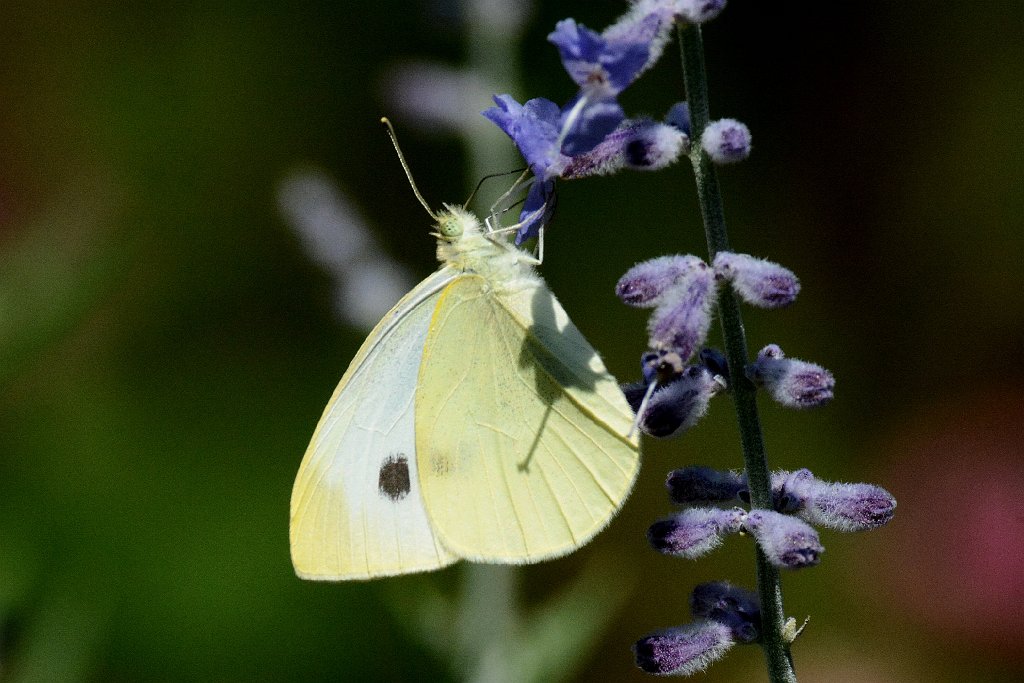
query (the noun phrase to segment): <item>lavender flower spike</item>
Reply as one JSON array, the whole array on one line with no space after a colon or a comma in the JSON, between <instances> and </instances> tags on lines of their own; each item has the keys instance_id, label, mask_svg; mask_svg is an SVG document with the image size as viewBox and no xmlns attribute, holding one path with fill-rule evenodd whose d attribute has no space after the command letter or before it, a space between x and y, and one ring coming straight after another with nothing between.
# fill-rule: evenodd
<instances>
[{"instance_id":1,"label":"lavender flower spike","mask_svg":"<svg viewBox=\"0 0 1024 683\"><path fill-rule=\"evenodd\" d=\"M692 255L672 255L659 257L636 264L623 275L616 285L616 295L627 305L638 307L653 307L661 303L667 291L683 280L695 270L706 266L702 260Z\"/></svg>"},{"instance_id":2,"label":"lavender flower spike","mask_svg":"<svg viewBox=\"0 0 1024 683\"><path fill-rule=\"evenodd\" d=\"M734 644L731 630L727 625L708 620L701 620L684 626L668 629L651 634L637 641L633 648L637 665L646 672L659 675L670 675L687 676L703 670L723 656Z\"/></svg>"},{"instance_id":3,"label":"lavender flower spike","mask_svg":"<svg viewBox=\"0 0 1024 683\"><path fill-rule=\"evenodd\" d=\"M811 523L847 532L873 529L888 523L894 515L896 504L895 498L883 488L868 483L835 483L817 482L800 517Z\"/></svg>"},{"instance_id":4,"label":"lavender flower spike","mask_svg":"<svg viewBox=\"0 0 1024 683\"><path fill-rule=\"evenodd\" d=\"M751 134L746 125L734 119L719 119L708 124L701 137L701 145L712 161L717 164L728 164L744 160L749 156L751 149Z\"/></svg>"},{"instance_id":5,"label":"lavender flower spike","mask_svg":"<svg viewBox=\"0 0 1024 683\"><path fill-rule=\"evenodd\" d=\"M667 519L659 520L648 529L648 539L653 548L665 554L673 555L689 559L695 559L709 552L720 545L724 536L739 531L745 514L744 510L737 508L725 510L717 508L690 508Z\"/></svg>"},{"instance_id":6,"label":"lavender flower spike","mask_svg":"<svg viewBox=\"0 0 1024 683\"><path fill-rule=\"evenodd\" d=\"M716 277L731 283L733 289L742 300L751 305L767 309L781 308L792 303L800 290L800 283L793 272L773 262L743 254L722 251L715 256L713 266Z\"/></svg>"},{"instance_id":7,"label":"lavender flower spike","mask_svg":"<svg viewBox=\"0 0 1024 683\"><path fill-rule=\"evenodd\" d=\"M736 498L740 490L745 488L746 480L741 474L730 471L722 471L702 466L690 466L670 471L666 483L670 499L673 503L684 505L699 503L725 502Z\"/></svg>"},{"instance_id":8,"label":"lavender flower spike","mask_svg":"<svg viewBox=\"0 0 1024 683\"><path fill-rule=\"evenodd\" d=\"M713 271L701 262L684 280L666 291L649 322L649 348L674 350L687 362L704 343L710 328L713 307L717 299Z\"/></svg>"},{"instance_id":9,"label":"lavender flower spike","mask_svg":"<svg viewBox=\"0 0 1024 683\"><path fill-rule=\"evenodd\" d=\"M747 515L742 528L751 534L756 540L768 559L773 565L784 568L795 569L816 565L820 560L820 555L824 550L819 541L818 534L811 526L797 518L768 510L754 510Z\"/></svg>"},{"instance_id":10,"label":"lavender flower spike","mask_svg":"<svg viewBox=\"0 0 1024 683\"><path fill-rule=\"evenodd\" d=\"M639 418L639 427L644 433L657 438L670 438L678 436L695 425L707 412L709 401L724 388L704 366L691 366L685 370L680 378L661 388L655 390Z\"/></svg>"},{"instance_id":11,"label":"lavender flower spike","mask_svg":"<svg viewBox=\"0 0 1024 683\"><path fill-rule=\"evenodd\" d=\"M777 402L789 408L802 409L824 405L832 399L835 381L830 372L818 365L796 359L787 359L778 345L770 344L760 351L756 360L746 368L747 377L754 383L765 388Z\"/></svg>"}]
</instances>

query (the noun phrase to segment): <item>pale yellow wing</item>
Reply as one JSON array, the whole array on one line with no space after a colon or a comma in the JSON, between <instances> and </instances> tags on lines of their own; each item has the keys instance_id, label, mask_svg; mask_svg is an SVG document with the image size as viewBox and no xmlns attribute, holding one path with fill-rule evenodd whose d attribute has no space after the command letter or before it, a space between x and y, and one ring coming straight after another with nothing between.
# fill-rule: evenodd
<instances>
[{"instance_id":1,"label":"pale yellow wing","mask_svg":"<svg viewBox=\"0 0 1024 683\"><path fill-rule=\"evenodd\" d=\"M364 579L440 568L458 559L442 547L432 532L419 489L414 434L414 399L421 356L430 320L442 287L453 277L450 270L443 269L430 276L399 302L369 335L342 378L322 416L303 459L292 492L290 522L291 557L297 574L303 578L321 580Z\"/></svg>"},{"instance_id":2,"label":"pale yellow wing","mask_svg":"<svg viewBox=\"0 0 1024 683\"><path fill-rule=\"evenodd\" d=\"M466 275L455 279L442 293L427 335L416 401L416 442L422 492L431 523L442 544L457 556L484 562L528 563L562 555L587 542L606 525L627 498L639 468L637 439L626 437L634 418L615 380L542 281L530 284L513 296L495 294L480 276Z\"/></svg>"}]
</instances>

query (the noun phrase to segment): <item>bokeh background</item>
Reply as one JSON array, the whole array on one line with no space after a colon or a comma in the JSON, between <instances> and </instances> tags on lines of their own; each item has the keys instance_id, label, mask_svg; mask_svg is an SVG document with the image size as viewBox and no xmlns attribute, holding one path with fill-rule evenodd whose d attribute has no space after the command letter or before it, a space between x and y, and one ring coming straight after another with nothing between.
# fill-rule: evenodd
<instances>
[{"instance_id":1,"label":"bokeh background","mask_svg":"<svg viewBox=\"0 0 1024 683\"><path fill-rule=\"evenodd\" d=\"M699 563L674 560L647 549L644 529L671 510L661 485L668 469L688 464L740 467L738 440L728 399L716 401L706 422L677 441L645 445L643 472L625 509L597 541L566 559L521 569L458 566L434 574L357 584L314 584L296 579L287 554L288 501L293 477L323 405L376 315L435 265L427 218L413 198L377 119L389 113L428 201L461 201L480 177L519 164L508 139L477 115L493 92L566 101L574 91L545 35L565 16L600 29L623 11L619 0L384 0L374 3L34 3L4 3L0 52L0 677L10 681L337 680L641 680L628 646L650 630L689 621L685 599L694 583L721 578L753 585L752 547L737 537ZM755 134L752 158L721 173L733 248L782 261L803 278L798 304L782 312L746 311L751 351L769 342L830 368L839 380L835 402L800 415L762 402L764 427L773 468L811 467L823 479L881 483L900 500L891 525L860 536L823 532L826 553L819 568L783 576L788 613L812 620L794 650L801 681L999 681L1024 678L1024 480L1021 388L1024 317L1024 152L1019 133L1024 101L1024 6L1020 3L733 3L705 31L713 115L740 117ZM645 340L645 314L617 303L613 283L634 262L669 252L705 253L690 171L686 163L658 172L563 183L557 220L548 233L544 277L618 378L634 379ZM677 49L671 44L660 64L622 96L627 112L660 115L683 96ZM764 668L757 648L738 648L706 674L706 680L759 680Z\"/></svg>"}]
</instances>

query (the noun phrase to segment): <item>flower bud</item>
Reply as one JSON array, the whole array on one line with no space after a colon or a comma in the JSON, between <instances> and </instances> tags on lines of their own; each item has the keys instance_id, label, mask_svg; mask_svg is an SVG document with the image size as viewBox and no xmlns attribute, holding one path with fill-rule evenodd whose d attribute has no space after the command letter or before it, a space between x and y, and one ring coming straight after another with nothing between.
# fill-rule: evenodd
<instances>
[{"instance_id":1,"label":"flower bud","mask_svg":"<svg viewBox=\"0 0 1024 683\"><path fill-rule=\"evenodd\" d=\"M835 381L832 375L825 369L815 364L795 359L786 359L778 345L771 344L763 348L754 362L746 367L746 375L754 384L764 387L777 402L789 408L802 409L824 405L832 399Z\"/></svg>"},{"instance_id":2,"label":"flower bud","mask_svg":"<svg viewBox=\"0 0 1024 683\"><path fill-rule=\"evenodd\" d=\"M625 304L636 307L654 307L658 305L667 291L688 276L695 270L706 266L702 260L692 255L672 255L659 257L636 264L621 277L616 286L616 294Z\"/></svg>"},{"instance_id":3,"label":"flower bud","mask_svg":"<svg viewBox=\"0 0 1024 683\"><path fill-rule=\"evenodd\" d=\"M671 501L677 504L686 505L697 503L711 503L728 501L736 498L739 491L747 485L744 479L739 473L728 471L721 471L702 466L691 466L674 470L669 473L666 483Z\"/></svg>"},{"instance_id":4,"label":"flower bud","mask_svg":"<svg viewBox=\"0 0 1024 683\"><path fill-rule=\"evenodd\" d=\"M771 478L773 501L773 507L777 512L788 514L798 512L804 509L812 492L820 483L814 477L810 470L805 468L792 472L782 470L772 473Z\"/></svg>"},{"instance_id":5,"label":"flower bud","mask_svg":"<svg viewBox=\"0 0 1024 683\"><path fill-rule=\"evenodd\" d=\"M719 546L725 535L739 531L745 513L740 507L726 510L715 508L689 508L667 519L661 520L652 525L648 531L648 539L653 548L665 554L673 555L689 559L695 559Z\"/></svg>"},{"instance_id":6,"label":"flower bud","mask_svg":"<svg viewBox=\"0 0 1024 683\"><path fill-rule=\"evenodd\" d=\"M706 340L711 323L712 311L717 296L712 270L701 262L682 281L671 287L665 292L649 321L649 348L675 350L686 362Z\"/></svg>"},{"instance_id":7,"label":"flower bud","mask_svg":"<svg viewBox=\"0 0 1024 683\"><path fill-rule=\"evenodd\" d=\"M736 641L743 643L749 643L759 639L761 630L761 616L758 598L753 592L736 587L725 581L702 583L694 588L690 601L693 617L702 617L729 626Z\"/></svg>"},{"instance_id":8,"label":"flower bud","mask_svg":"<svg viewBox=\"0 0 1024 683\"><path fill-rule=\"evenodd\" d=\"M896 500L889 492L880 487L865 483L856 483L852 484L818 482L810 495L810 499L800 516L811 523L843 531L858 531L876 528L888 523L894 515Z\"/></svg>"},{"instance_id":9,"label":"flower bud","mask_svg":"<svg viewBox=\"0 0 1024 683\"><path fill-rule=\"evenodd\" d=\"M637 641L633 648L637 665L644 671L653 674L686 676L705 669L711 664L719 659L735 644L729 627L710 620L702 620L679 627L663 630L644 637Z\"/></svg>"},{"instance_id":10,"label":"flower bud","mask_svg":"<svg viewBox=\"0 0 1024 683\"><path fill-rule=\"evenodd\" d=\"M701 146L715 164L728 164L744 160L751 152L751 134L746 125L734 119L720 119L709 123L701 135Z\"/></svg>"},{"instance_id":11,"label":"flower bud","mask_svg":"<svg viewBox=\"0 0 1024 683\"><path fill-rule=\"evenodd\" d=\"M675 0L676 11L681 18L688 23L695 24L701 24L714 19L724 8L727 0Z\"/></svg>"},{"instance_id":12,"label":"flower bud","mask_svg":"<svg viewBox=\"0 0 1024 683\"><path fill-rule=\"evenodd\" d=\"M655 390L639 419L639 427L644 433L657 438L671 438L679 435L695 425L706 414L710 399L721 391L722 387L703 366L690 366L680 378L661 388Z\"/></svg>"},{"instance_id":13,"label":"flower bud","mask_svg":"<svg viewBox=\"0 0 1024 683\"><path fill-rule=\"evenodd\" d=\"M767 309L781 308L790 304L794 301L800 289L799 281L793 272L773 262L747 255L722 251L715 256L713 265L716 277L731 283L733 289L742 300L751 305Z\"/></svg>"},{"instance_id":14,"label":"flower bud","mask_svg":"<svg viewBox=\"0 0 1024 683\"><path fill-rule=\"evenodd\" d=\"M728 364L727 360L721 352L714 348L706 347L699 352L698 356L700 363L706 367L713 376L721 376L727 385L730 379Z\"/></svg>"},{"instance_id":15,"label":"flower bud","mask_svg":"<svg viewBox=\"0 0 1024 683\"><path fill-rule=\"evenodd\" d=\"M824 550L819 541L817 533L811 526L799 519L769 510L755 510L748 513L743 524L743 529L752 535L770 562L777 567L796 569L816 565L820 560L820 555Z\"/></svg>"},{"instance_id":16,"label":"flower bud","mask_svg":"<svg viewBox=\"0 0 1024 683\"><path fill-rule=\"evenodd\" d=\"M688 103L684 101L674 104L668 111L665 118L666 123L675 127L684 133L689 136L691 132L691 118Z\"/></svg>"}]
</instances>

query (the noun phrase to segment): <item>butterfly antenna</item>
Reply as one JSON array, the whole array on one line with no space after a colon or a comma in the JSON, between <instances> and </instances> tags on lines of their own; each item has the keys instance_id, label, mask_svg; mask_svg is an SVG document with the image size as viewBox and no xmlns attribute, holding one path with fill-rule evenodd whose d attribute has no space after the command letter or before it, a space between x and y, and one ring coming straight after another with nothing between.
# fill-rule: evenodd
<instances>
[{"instance_id":1,"label":"butterfly antenna","mask_svg":"<svg viewBox=\"0 0 1024 683\"><path fill-rule=\"evenodd\" d=\"M394 129L388 118L382 116L381 121L386 127L389 137L395 149L401 164L414 193L415 196L428 213L434 220L438 220L438 215L432 210L423 197L418 188L414 180L409 166L399 146Z\"/></svg>"}]
</instances>

